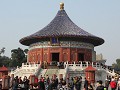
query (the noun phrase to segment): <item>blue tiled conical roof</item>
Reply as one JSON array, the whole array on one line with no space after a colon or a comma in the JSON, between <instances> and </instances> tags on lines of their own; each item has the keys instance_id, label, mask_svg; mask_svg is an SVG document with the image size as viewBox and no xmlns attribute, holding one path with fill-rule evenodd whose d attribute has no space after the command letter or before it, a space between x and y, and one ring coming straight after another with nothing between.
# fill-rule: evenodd
<instances>
[{"instance_id":1,"label":"blue tiled conical roof","mask_svg":"<svg viewBox=\"0 0 120 90\"><path fill-rule=\"evenodd\" d=\"M57 14L53 20L45 27L37 32L29 36L22 38L20 41L21 44L29 46L31 44L35 42L38 42L40 39L54 37L70 37L77 38L83 40L81 39L86 39L83 41L86 41L93 44L95 46L96 46L100 45L104 43L104 40L103 39L93 35L85 31L72 22L71 19L70 19L65 11L66 10L59 10Z\"/></svg>"}]
</instances>

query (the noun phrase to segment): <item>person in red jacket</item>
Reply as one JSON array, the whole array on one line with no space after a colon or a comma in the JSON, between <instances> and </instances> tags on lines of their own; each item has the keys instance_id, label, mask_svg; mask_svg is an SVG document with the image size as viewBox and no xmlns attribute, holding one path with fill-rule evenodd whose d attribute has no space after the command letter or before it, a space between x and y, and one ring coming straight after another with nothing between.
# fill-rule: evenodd
<instances>
[{"instance_id":1,"label":"person in red jacket","mask_svg":"<svg viewBox=\"0 0 120 90\"><path fill-rule=\"evenodd\" d=\"M115 90L117 86L117 85L114 79L112 79L112 81L110 83L111 90Z\"/></svg>"}]
</instances>

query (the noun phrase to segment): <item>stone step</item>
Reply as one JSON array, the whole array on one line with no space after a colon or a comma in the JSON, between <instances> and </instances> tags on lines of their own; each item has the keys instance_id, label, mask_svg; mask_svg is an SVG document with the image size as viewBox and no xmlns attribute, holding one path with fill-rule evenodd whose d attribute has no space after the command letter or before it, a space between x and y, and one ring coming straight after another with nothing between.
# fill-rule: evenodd
<instances>
[{"instance_id":1,"label":"stone step","mask_svg":"<svg viewBox=\"0 0 120 90\"><path fill-rule=\"evenodd\" d=\"M58 70L60 69L47 69L46 74L45 72L45 77L47 75L51 78L53 74L57 75L58 74Z\"/></svg>"},{"instance_id":2,"label":"stone step","mask_svg":"<svg viewBox=\"0 0 120 90\"><path fill-rule=\"evenodd\" d=\"M47 69L59 69L59 67L57 66L47 66Z\"/></svg>"}]
</instances>

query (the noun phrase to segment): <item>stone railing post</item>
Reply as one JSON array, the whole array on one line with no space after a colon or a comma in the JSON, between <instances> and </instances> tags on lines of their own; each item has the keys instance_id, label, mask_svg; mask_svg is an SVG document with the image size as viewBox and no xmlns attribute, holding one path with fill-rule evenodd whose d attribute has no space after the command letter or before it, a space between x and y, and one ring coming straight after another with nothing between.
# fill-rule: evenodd
<instances>
[{"instance_id":1,"label":"stone railing post","mask_svg":"<svg viewBox=\"0 0 120 90\"><path fill-rule=\"evenodd\" d=\"M82 61L80 64L80 68L83 69Z\"/></svg>"},{"instance_id":2,"label":"stone railing post","mask_svg":"<svg viewBox=\"0 0 120 90\"><path fill-rule=\"evenodd\" d=\"M88 62L86 62L87 66L88 68Z\"/></svg>"},{"instance_id":3,"label":"stone railing post","mask_svg":"<svg viewBox=\"0 0 120 90\"><path fill-rule=\"evenodd\" d=\"M107 70L109 73L108 65L106 68L106 72Z\"/></svg>"},{"instance_id":4,"label":"stone railing post","mask_svg":"<svg viewBox=\"0 0 120 90\"><path fill-rule=\"evenodd\" d=\"M95 67L97 68L97 63L96 61Z\"/></svg>"},{"instance_id":5,"label":"stone railing post","mask_svg":"<svg viewBox=\"0 0 120 90\"><path fill-rule=\"evenodd\" d=\"M75 60L73 66L73 67L75 71L76 67Z\"/></svg>"},{"instance_id":6,"label":"stone railing post","mask_svg":"<svg viewBox=\"0 0 120 90\"><path fill-rule=\"evenodd\" d=\"M33 66L31 65L33 64L29 64L29 67Z\"/></svg>"},{"instance_id":7,"label":"stone railing post","mask_svg":"<svg viewBox=\"0 0 120 90\"><path fill-rule=\"evenodd\" d=\"M68 63L64 62L64 68L66 68L66 64Z\"/></svg>"},{"instance_id":8,"label":"stone railing post","mask_svg":"<svg viewBox=\"0 0 120 90\"><path fill-rule=\"evenodd\" d=\"M68 62L67 60L67 64L68 66Z\"/></svg>"},{"instance_id":9,"label":"stone railing post","mask_svg":"<svg viewBox=\"0 0 120 90\"><path fill-rule=\"evenodd\" d=\"M22 68L24 65L24 63L22 63Z\"/></svg>"},{"instance_id":10,"label":"stone railing post","mask_svg":"<svg viewBox=\"0 0 120 90\"><path fill-rule=\"evenodd\" d=\"M19 68L17 65L17 70Z\"/></svg>"},{"instance_id":11,"label":"stone railing post","mask_svg":"<svg viewBox=\"0 0 120 90\"><path fill-rule=\"evenodd\" d=\"M112 73L114 74L115 73L113 68Z\"/></svg>"},{"instance_id":12,"label":"stone railing post","mask_svg":"<svg viewBox=\"0 0 120 90\"><path fill-rule=\"evenodd\" d=\"M92 63L92 67L94 67L93 61Z\"/></svg>"}]
</instances>

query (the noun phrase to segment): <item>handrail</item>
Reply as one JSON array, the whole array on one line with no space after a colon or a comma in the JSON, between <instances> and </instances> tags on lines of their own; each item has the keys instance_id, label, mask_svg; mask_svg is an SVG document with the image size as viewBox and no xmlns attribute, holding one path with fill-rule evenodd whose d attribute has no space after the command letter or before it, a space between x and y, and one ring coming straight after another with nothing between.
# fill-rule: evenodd
<instances>
[{"instance_id":1,"label":"handrail","mask_svg":"<svg viewBox=\"0 0 120 90\"><path fill-rule=\"evenodd\" d=\"M48 70L49 69L47 69L44 74L44 76L45 76Z\"/></svg>"},{"instance_id":2,"label":"handrail","mask_svg":"<svg viewBox=\"0 0 120 90\"><path fill-rule=\"evenodd\" d=\"M41 64L40 64L36 72L35 71L35 76L37 76L38 77L42 69L41 66Z\"/></svg>"},{"instance_id":3,"label":"handrail","mask_svg":"<svg viewBox=\"0 0 120 90\"><path fill-rule=\"evenodd\" d=\"M39 67L37 66L41 64L37 64L33 63L35 64L27 63L22 63L22 66L21 67L17 67L15 70L11 70L11 73L10 71L9 75L14 74L16 76L18 76L23 77L21 76L25 74L26 76L26 72L27 70L27 75L30 74L34 74L35 73L37 68ZM29 73L28 74L28 72L29 72ZM37 73L36 72L36 74L37 74Z\"/></svg>"},{"instance_id":4,"label":"handrail","mask_svg":"<svg viewBox=\"0 0 120 90\"><path fill-rule=\"evenodd\" d=\"M67 75L68 69L68 63L65 68L65 74L63 78L65 80Z\"/></svg>"},{"instance_id":5,"label":"handrail","mask_svg":"<svg viewBox=\"0 0 120 90\"><path fill-rule=\"evenodd\" d=\"M71 70L69 69L74 70L76 69L83 70L90 65L92 65L92 67L96 68L98 70L104 70L104 71L112 76L115 75L114 69L113 71L108 68L109 67L102 64L102 66L100 63L94 62L91 63L86 61L87 62L84 61L83 63L82 61L77 63L75 62L70 63L68 62L64 62L64 68L65 68L63 73L64 75L63 79L64 78L65 78L67 74L68 70ZM30 64L31 63L27 64L22 64L22 66L21 67L17 67L15 70L11 70L11 73L10 74L20 75L18 76L23 75L27 72L25 71L29 71L29 73L32 73L36 75L37 76L41 75L40 74L40 73L44 73L43 77L44 76L47 74L48 68L47 70L43 69L46 71L42 72L41 64L34 64L36 63ZM57 69L55 73L58 74L59 73Z\"/></svg>"}]
</instances>

